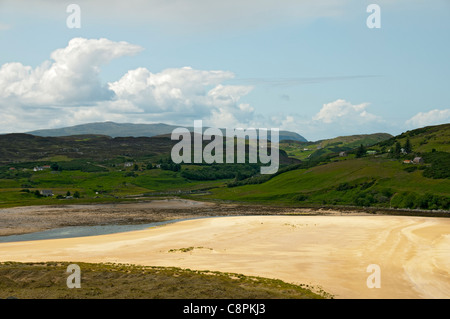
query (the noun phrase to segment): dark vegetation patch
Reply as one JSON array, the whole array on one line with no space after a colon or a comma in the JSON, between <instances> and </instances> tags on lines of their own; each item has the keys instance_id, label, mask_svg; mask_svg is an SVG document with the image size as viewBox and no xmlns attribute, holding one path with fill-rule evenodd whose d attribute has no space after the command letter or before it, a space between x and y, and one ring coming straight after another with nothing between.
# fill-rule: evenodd
<instances>
[{"instance_id":1,"label":"dark vegetation patch","mask_svg":"<svg viewBox=\"0 0 450 319\"><path fill-rule=\"evenodd\" d=\"M446 152L439 152L431 152L423 155L424 159L427 163L431 163L432 164L424 169L423 176L426 177L436 179L450 178L450 153Z\"/></svg>"},{"instance_id":2,"label":"dark vegetation patch","mask_svg":"<svg viewBox=\"0 0 450 319\"><path fill-rule=\"evenodd\" d=\"M66 272L69 263L57 262L29 263L5 262L0 264L0 298L41 299L138 299L142 298L151 299L292 299L307 299L328 298L332 296L322 290L312 291L313 287L306 285L293 285L280 280L211 271L198 271L187 269L116 264L75 263L81 268L81 288L75 288L69 289L66 284L67 279L70 274Z\"/></svg>"}]
</instances>

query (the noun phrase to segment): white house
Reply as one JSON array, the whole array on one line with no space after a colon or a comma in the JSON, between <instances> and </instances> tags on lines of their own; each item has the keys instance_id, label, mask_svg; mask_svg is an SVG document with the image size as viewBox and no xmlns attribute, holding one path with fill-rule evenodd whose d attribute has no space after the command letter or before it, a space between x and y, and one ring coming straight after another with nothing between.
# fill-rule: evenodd
<instances>
[{"instance_id":1,"label":"white house","mask_svg":"<svg viewBox=\"0 0 450 319\"><path fill-rule=\"evenodd\" d=\"M42 190L40 191L41 195L48 197L53 196L53 194L52 190Z\"/></svg>"}]
</instances>

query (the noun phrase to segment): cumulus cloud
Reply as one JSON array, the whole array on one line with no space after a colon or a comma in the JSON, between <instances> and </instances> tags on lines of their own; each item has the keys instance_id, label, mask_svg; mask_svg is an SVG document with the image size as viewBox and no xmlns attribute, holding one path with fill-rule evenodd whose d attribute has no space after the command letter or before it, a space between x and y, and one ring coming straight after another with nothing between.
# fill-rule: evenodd
<instances>
[{"instance_id":1,"label":"cumulus cloud","mask_svg":"<svg viewBox=\"0 0 450 319\"><path fill-rule=\"evenodd\" d=\"M341 135L364 134L391 131L392 127L383 118L368 111L370 104L366 102L358 104L353 104L350 102L343 99L339 99L328 103L325 103L317 114L313 116L313 120L309 125L311 133L312 131L317 136L321 136L321 138L328 138Z\"/></svg>"},{"instance_id":2,"label":"cumulus cloud","mask_svg":"<svg viewBox=\"0 0 450 319\"><path fill-rule=\"evenodd\" d=\"M289 130L297 132L309 140L316 140L330 138L343 135L366 134L381 132L390 132L393 127L379 116L371 113L368 110L370 103L353 104L343 99L336 99L338 100L323 104L319 111L314 116L307 116L303 114L294 113L286 114L275 114L270 117L271 123L285 130Z\"/></svg>"},{"instance_id":3,"label":"cumulus cloud","mask_svg":"<svg viewBox=\"0 0 450 319\"><path fill-rule=\"evenodd\" d=\"M415 115L411 118L406 121L406 125L413 128L442 124L450 122L450 109L445 109L441 110L436 109L426 112L420 112Z\"/></svg>"},{"instance_id":4,"label":"cumulus cloud","mask_svg":"<svg viewBox=\"0 0 450 319\"><path fill-rule=\"evenodd\" d=\"M156 74L144 67L130 70L115 82L102 83L100 79L100 69L102 65L123 56L136 54L141 51L141 47L125 42L116 42L105 39L95 39L73 38L65 48L58 49L51 53L51 59L34 68L16 62L6 63L0 67L0 112L21 121L20 125L11 120L9 127L21 127L30 122L29 115L34 114L33 124L41 123L41 127L52 125L69 125L92 121L115 120L141 122L164 121L186 125L196 119L203 119L208 125L239 123L248 121L254 113L254 107L240 100L254 88L247 85L227 85L223 82L234 78L233 72L218 70L197 70L190 67L164 69ZM9 126L1 126L5 130ZM36 128L31 126L28 130Z\"/></svg>"},{"instance_id":5,"label":"cumulus cloud","mask_svg":"<svg viewBox=\"0 0 450 319\"><path fill-rule=\"evenodd\" d=\"M109 84L109 89L115 93L117 103L124 101L130 102L141 109L146 113L152 113L165 114L173 120L180 119L184 121L203 118L211 125L221 119L238 119L252 114L253 110L249 105L239 103L240 99L252 90L252 86L223 85L222 82L233 78L234 74L228 71L212 70L196 70L190 67L166 69L158 73L153 73L144 67L129 71L122 78Z\"/></svg>"},{"instance_id":6,"label":"cumulus cloud","mask_svg":"<svg viewBox=\"0 0 450 319\"><path fill-rule=\"evenodd\" d=\"M124 42L114 42L107 39L94 39L74 38L69 42L67 47L55 50L51 55L51 60L46 61L36 68L25 66L18 62L6 63L0 67L0 98L7 99L26 105L68 105L77 104L82 102L89 103L110 98L113 93L102 84L99 78L100 67L114 59L122 56L135 54L143 49L138 46Z\"/></svg>"},{"instance_id":7,"label":"cumulus cloud","mask_svg":"<svg viewBox=\"0 0 450 319\"><path fill-rule=\"evenodd\" d=\"M363 103L354 105L349 102L342 99L337 100L329 103L324 104L320 111L313 117L314 120L328 124L333 123L345 123L348 125L357 124L355 125L363 124L368 122L378 121L382 119L373 114L369 113L366 109L369 105L369 103Z\"/></svg>"},{"instance_id":8,"label":"cumulus cloud","mask_svg":"<svg viewBox=\"0 0 450 319\"><path fill-rule=\"evenodd\" d=\"M245 94L243 87L237 87L234 89L230 86L224 86L220 85L221 82L234 77L231 72L221 71L211 71L195 70L189 67L167 69L155 74L144 68L140 68L128 71L122 78L115 82L109 83L110 90L114 92L118 99L126 99L133 102L149 111L166 111L172 109L176 110L180 107L185 108L190 108L196 105L204 105L210 103L214 100L223 98L225 99L228 91L228 98L240 99L236 94Z\"/></svg>"}]
</instances>

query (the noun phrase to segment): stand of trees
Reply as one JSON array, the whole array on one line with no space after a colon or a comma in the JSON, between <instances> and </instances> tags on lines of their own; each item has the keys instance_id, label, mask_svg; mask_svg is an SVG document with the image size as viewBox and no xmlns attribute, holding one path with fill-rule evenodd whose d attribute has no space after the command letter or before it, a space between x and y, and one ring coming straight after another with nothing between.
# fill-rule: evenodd
<instances>
[{"instance_id":1,"label":"stand of trees","mask_svg":"<svg viewBox=\"0 0 450 319\"><path fill-rule=\"evenodd\" d=\"M366 153L367 151L363 144L361 144L358 148L356 152L356 157L358 158L363 157Z\"/></svg>"},{"instance_id":2,"label":"stand of trees","mask_svg":"<svg viewBox=\"0 0 450 319\"><path fill-rule=\"evenodd\" d=\"M423 176L426 177L436 179L441 179L450 178L450 153L446 152L440 152L436 151L436 152L427 153L423 155L425 162L432 164L424 169Z\"/></svg>"},{"instance_id":3,"label":"stand of trees","mask_svg":"<svg viewBox=\"0 0 450 319\"><path fill-rule=\"evenodd\" d=\"M260 169L259 165L255 164L213 164L200 169L186 169L182 171L181 175L185 178L193 180L210 180L231 179L235 178L235 181L240 181L250 177L259 173Z\"/></svg>"},{"instance_id":4,"label":"stand of trees","mask_svg":"<svg viewBox=\"0 0 450 319\"><path fill-rule=\"evenodd\" d=\"M425 209L431 209L435 210L439 209L448 210L450 207L450 197L431 194L427 193L422 195L411 192L403 192L393 196L391 202L391 206L395 208Z\"/></svg>"}]
</instances>

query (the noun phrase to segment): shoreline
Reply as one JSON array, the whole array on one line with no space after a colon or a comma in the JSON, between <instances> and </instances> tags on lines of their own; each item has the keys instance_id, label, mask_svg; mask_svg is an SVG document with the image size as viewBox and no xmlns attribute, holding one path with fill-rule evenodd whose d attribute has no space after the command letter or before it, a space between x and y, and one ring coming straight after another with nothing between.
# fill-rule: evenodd
<instances>
[{"instance_id":1,"label":"shoreline","mask_svg":"<svg viewBox=\"0 0 450 319\"><path fill-rule=\"evenodd\" d=\"M450 218L436 218L372 215L305 215L301 216L250 216L189 220L144 230L97 236L10 243L0 243L0 260L26 262L59 261L132 264L239 273L246 275L278 279L295 284L309 284L319 287L339 298L393 298L397 299L434 298L449 298L450 290ZM369 273L365 270L370 263L381 266L381 289L370 289L365 285Z\"/></svg>"},{"instance_id":2,"label":"shoreline","mask_svg":"<svg viewBox=\"0 0 450 319\"><path fill-rule=\"evenodd\" d=\"M277 206L253 205L247 205L231 203L215 203L176 198L169 199L158 199L147 201L101 204L86 204L59 206L25 206L0 209L0 236L18 235L43 231L64 227L79 226L122 225L134 225L182 219L204 217L224 216L285 215L291 216L296 215L374 215L370 213L353 209L339 210L328 208L300 208Z\"/></svg>"},{"instance_id":3,"label":"shoreline","mask_svg":"<svg viewBox=\"0 0 450 319\"><path fill-rule=\"evenodd\" d=\"M43 231L64 227L79 226L126 225L134 225L202 217L224 216L285 215L291 216L298 215L340 215L344 216L369 215L383 215L396 216L450 218L450 211L440 211L406 210L372 207L354 207L350 206L332 207L327 206L307 207L300 207L273 205L240 203L222 203L179 198L167 198L163 199L143 200L135 202L124 202L89 204L50 205L28 206L23 206L8 208L0 208L0 236L18 235Z\"/></svg>"}]
</instances>

